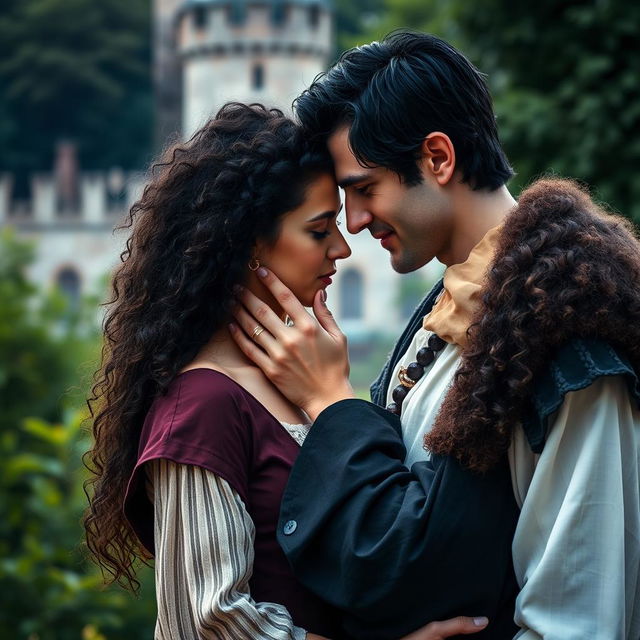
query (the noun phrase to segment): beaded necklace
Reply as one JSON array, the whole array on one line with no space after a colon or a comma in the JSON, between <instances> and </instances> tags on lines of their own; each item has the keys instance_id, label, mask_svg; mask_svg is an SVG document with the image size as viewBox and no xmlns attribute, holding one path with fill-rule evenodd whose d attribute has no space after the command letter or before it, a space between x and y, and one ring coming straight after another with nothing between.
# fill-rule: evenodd
<instances>
[{"instance_id":1,"label":"beaded necklace","mask_svg":"<svg viewBox=\"0 0 640 640\"><path fill-rule=\"evenodd\" d=\"M389 403L385 409L397 415L401 414L402 405L405 398L410 390L423 375L426 367L432 364L435 359L437 353L441 351L447 343L436 334L432 334L427 341L427 346L421 348L416 355L416 361L412 362L405 368L401 368L397 375L401 383L395 387L392 392L393 402Z\"/></svg>"}]
</instances>

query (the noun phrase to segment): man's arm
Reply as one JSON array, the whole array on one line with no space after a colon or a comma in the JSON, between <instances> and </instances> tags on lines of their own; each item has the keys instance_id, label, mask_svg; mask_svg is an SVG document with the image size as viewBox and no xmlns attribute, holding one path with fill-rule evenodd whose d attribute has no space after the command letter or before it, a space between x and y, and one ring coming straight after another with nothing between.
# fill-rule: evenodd
<instances>
[{"instance_id":1,"label":"man's arm","mask_svg":"<svg viewBox=\"0 0 640 640\"><path fill-rule=\"evenodd\" d=\"M315 321L273 273L257 271L295 326L286 326L268 306L247 291L240 291L232 334L243 352L256 363L289 399L317 419L293 469L283 503L279 537L299 578L316 593L346 611L346 630L354 637L370 640L396 638L430 621L458 615L487 615L491 622L483 637L510 640L516 630L512 620L515 588L510 549L517 512L506 464L484 476L470 474L450 459L414 465L410 472L404 465L405 452L397 417L363 401L341 399L353 396L348 380L346 343L319 293L314 302ZM254 337L256 325L265 329Z\"/></svg>"},{"instance_id":2,"label":"man's arm","mask_svg":"<svg viewBox=\"0 0 640 640\"><path fill-rule=\"evenodd\" d=\"M513 547L515 570L522 589L517 599L516 620L523 630L520 640L567 640L589 638L639 638L640 634L640 489L639 462L640 440L640 413L630 399L626 383L622 376L600 378L587 388L567 394L553 422L522 507Z\"/></svg>"},{"instance_id":3,"label":"man's arm","mask_svg":"<svg viewBox=\"0 0 640 640\"><path fill-rule=\"evenodd\" d=\"M410 471L403 464L405 452L397 416L361 400L346 400L330 406L318 417L295 463L283 500L278 537L298 578L314 592L346 612L345 627L350 636L371 640L397 637L428 622L457 615L487 615L491 622L484 637L510 640L517 630L513 624L513 599L516 587L511 564L511 541L518 513L506 463L484 476L471 474L449 458L415 464Z\"/></svg>"}]
</instances>

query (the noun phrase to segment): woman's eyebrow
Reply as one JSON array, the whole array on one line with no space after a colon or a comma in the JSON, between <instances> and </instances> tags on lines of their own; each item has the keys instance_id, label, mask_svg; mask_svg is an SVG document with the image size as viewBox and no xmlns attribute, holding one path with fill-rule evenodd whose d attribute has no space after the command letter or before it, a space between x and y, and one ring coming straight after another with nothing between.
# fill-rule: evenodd
<instances>
[{"instance_id":1,"label":"woman's eyebrow","mask_svg":"<svg viewBox=\"0 0 640 640\"><path fill-rule=\"evenodd\" d=\"M337 213L334 209L334 211L326 211L317 215L312 218L311 218L306 222L313 222L325 219L329 219L334 217L338 214Z\"/></svg>"},{"instance_id":2,"label":"woman's eyebrow","mask_svg":"<svg viewBox=\"0 0 640 640\"><path fill-rule=\"evenodd\" d=\"M339 215L343 208L343 202L339 206L336 212L335 210L326 211L315 216L306 222L313 222L318 221L324 219L329 219Z\"/></svg>"}]
</instances>

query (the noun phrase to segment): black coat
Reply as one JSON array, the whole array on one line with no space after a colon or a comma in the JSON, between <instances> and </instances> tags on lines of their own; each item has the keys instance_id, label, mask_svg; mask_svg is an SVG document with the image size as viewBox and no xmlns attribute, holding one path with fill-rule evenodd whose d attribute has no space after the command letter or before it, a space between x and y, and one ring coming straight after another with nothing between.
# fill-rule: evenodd
<instances>
[{"instance_id":1,"label":"black coat","mask_svg":"<svg viewBox=\"0 0 640 640\"><path fill-rule=\"evenodd\" d=\"M345 400L328 407L316 420L293 467L283 499L277 536L299 580L317 594L344 611L344 629L351 638L371 640L395 639L431 621L459 615L488 616L491 624L473 637L511 640L518 629L513 622L514 604L518 589L513 571L511 545L519 513L513 493L507 459L483 476L463 468L452 458L436 456L407 470L399 418L376 405L360 400ZM637 377L627 362L607 345L596 341L573 340L564 347L537 382L532 414L522 418L533 450L539 452L543 449L549 415L556 411L567 392L585 387L602 375L626 375L636 399L640 399ZM416 311L372 391L372 399L382 405L391 373L442 287L438 284Z\"/></svg>"}]
</instances>

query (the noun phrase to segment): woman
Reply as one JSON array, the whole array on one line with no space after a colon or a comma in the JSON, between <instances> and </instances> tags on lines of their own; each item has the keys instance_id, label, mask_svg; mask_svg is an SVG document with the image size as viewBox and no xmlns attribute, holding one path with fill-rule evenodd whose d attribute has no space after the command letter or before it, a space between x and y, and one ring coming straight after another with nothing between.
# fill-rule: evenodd
<instances>
[{"instance_id":1,"label":"woman","mask_svg":"<svg viewBox=\"0 0 640 640\"><path fill-rule=\"evenodd\" d=\"M282 310L254 274L263 265L275 271L305 305L311 305L317 291L330 285L336 262L351 253L337 226L340 204L328 157L308 150L297 126L278 111L233 103L226 106L184 145L175 146L158 166L140 201L132 208L129 224L134 226L113 281L114 296L105 324L105 351L91 400L95 446L87 455L92 472L90 504L85 519L88 546L100 564L124 585L137 590L134 561L154 557L158 611L155 638L266 638L271 639L340 637L338 613L302 587L293 576L275 537L280 500L293 461L308 429L306 414L286 400L236 345L227 330L239 284L268 300L282 318ZM474 625L464 620L447 627L433 627L415 638L447 637Z\"/></svg>"}]
</instances>

